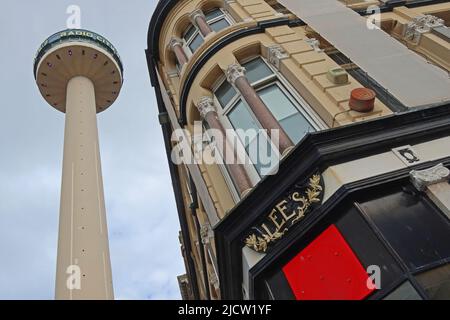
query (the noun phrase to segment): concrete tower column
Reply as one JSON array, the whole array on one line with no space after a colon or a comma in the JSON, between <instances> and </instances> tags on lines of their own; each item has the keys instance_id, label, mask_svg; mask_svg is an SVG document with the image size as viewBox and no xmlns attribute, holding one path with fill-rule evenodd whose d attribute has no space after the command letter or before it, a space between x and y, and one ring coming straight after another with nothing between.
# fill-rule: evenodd
<instances>
[{"instance_id":1,"label":"concrete tower column","mask_svg":"<svg viewBox=\"0 0 450 320\"><path fill-rule=\"evenodd\" d=\"M56 299L113 299L112 277L108 243L108 239L104 198L99 149L94 85L91 80L83 76L77 76L68 81L67 87L66 114L61 199L56 286ZM75 287L79 271L80 278L80 290L70 290L70 286ZM69 278L70 273L74 273L74 277Z\"/></svg>"},{"instance_id":2,"label":"concrete tower column","mask_svg":"<svg viewBox=\"0 0 450 320\"><path fill-rule=\"evenodd\" d=\"M65 127L58 241L55 298L68 300L77 299L114 299L110 258L104 195L100 160L98 130L96 114L104 111L114 103L120 92L123 81L123 66L117 51L113 45L102 36L91 31L78 29L68 29L54 34L45 41L38 50L34 63L34 74L36 82L43 97L51 106L65 114Z\"/></svg>"}]
</instances>

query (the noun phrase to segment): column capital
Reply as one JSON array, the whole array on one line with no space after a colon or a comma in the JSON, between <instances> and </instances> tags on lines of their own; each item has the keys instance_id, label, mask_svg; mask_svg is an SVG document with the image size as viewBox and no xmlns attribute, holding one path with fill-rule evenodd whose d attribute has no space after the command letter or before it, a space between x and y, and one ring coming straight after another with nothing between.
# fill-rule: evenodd
<instances>
[{"instance_id":1,"label":"column capital","mask_svg":"<svg viewBox=\"0 0 450 320\"><path fill-rule=\"evenodd\" d=\"M205 19L206 21L206 18L202 10L201 9L197 9L195 10L189 14L189 18L192 24L197 25L196 19L197 17L201 17Z\"/></svg>"},{"instance_id":2,"label":"column capital","mask_svg":"<svg viewBox=\"0 0 450 320\"><path fill-rule=\"evenodd\" d=\"M173 50L175 46L179 46L181 47L183 46L183 42L180 38L176 37L172 37L169 43L169 47L172 51Z\"/></svg>"},{"instance_id":3,"label":"column capital","mask_svg":"<svg viewBox=\"0 0 450 320\"><path fill-rule=\"evenodd\" d=\"M229 65L226 71L226 73L227 81L233 85L235 85L236 80L241 77L245 77L246 69L239 64L233 64Z\"/></svg>"},{"instance_id":4,"label":"column capital","mask_svg":"<svg viewBox=\"0 0 450 320\"><path fill-rule=\"evenodd\" d=\"M279 69L280 64L280 60L284 59L289 57L289 56L283 48L279 45L274 45L269 47L268 48L269 62L273 65L278 69Z\"/></svg>"},{"instance_id":5,"label":"column capital","mask_svg":"<svg viewBox=\"0 0 450 320\"><path fill-rule=\"evenodd\" d=\"M207 96L202 96L204 97L201 97L197 104L197 108L199 111L202 118L205 118L208 113L212 112L216 112L216 107L214 101L211 97Z\"/></svg>"},{"instance_id":6,"label":"column capital","mask_svg":"<svg viewBox=\"0 0 450 320\"><path fill-rule=\"evenodd\" d=\"M433 167L423 170L418 171L414 170L410 172L410 179L414 186L420 191L424 191L428 186L442 182L447 181L450 177L450 170L441 163Z\"/></svg>"}]
</instances>

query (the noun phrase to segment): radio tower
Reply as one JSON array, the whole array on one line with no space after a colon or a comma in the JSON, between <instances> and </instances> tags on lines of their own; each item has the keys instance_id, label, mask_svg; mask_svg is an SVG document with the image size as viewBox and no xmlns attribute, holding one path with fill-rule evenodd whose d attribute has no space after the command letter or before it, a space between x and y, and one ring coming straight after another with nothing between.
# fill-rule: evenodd
<instances>
[{"instance_id":1,"label":"radio tower","mask_svg":"<svg viewBox=\"0 0 450 320\"><path fill-rule=\"evenodd\" d=\"M113 299L113 290L103 186L100 160L96 114L105 110L114 102L118 95L122 85L123 68L120 58L115 48L103 37L93 32L79 29L69 29L50 36L39 48L34 63L34 75L41 94L48 103L58 110L65 113L65 127L58 242L56 281L55 295L56 299Z\"/></svg>"}]
</instances>

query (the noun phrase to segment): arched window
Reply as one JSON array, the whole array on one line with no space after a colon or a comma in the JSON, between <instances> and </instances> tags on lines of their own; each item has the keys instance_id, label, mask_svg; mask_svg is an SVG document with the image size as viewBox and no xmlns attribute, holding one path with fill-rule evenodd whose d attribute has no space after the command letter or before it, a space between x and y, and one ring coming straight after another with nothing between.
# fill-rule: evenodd
<instances>
[{"instance_id":1,"label":"arched window","mask_svg":"<svg viewBox=\"0 0 450 320\"><path fill-rule=\"evenodd\" d=\"M216 8L206 12L205 15L206 20L209 25L214 32L217 32L231 25L232 21L231 19L222 8ZM188 55L192 55L200 46L204 42L204 38L199 29L195 26L191 24L186 30L183 34L183 38L185 42L188 53Z\"/></svg>"},{"instance_id":2,"label":"arched window","mask_svg":"<svg viewBox=\"0 0 450 320\"><path fill-rule=\"evenodd\" d=\"M246 77L254 88L269 110L278 121L291 140L296 144L309 132L313 132L326 127L320 118L316 117L308 105L285 80L280 76L276 70L266 63L262 57L257 57L241 64L246 70ZM214 87L214 93L217 105L220 105L218 112L223 124L226 128L236 130L241 129L245 131L251 129L259 130L263 128L249 106L233 86L223 79ZM252 138L238 134L239 138L249 157L253 165L248 171L252 180L256 182L263 176L267 174L267 168L263 168L268 159L261 159L261 153L254 154L249 151L252 146L256 145L261 146L261 139L268 139L260 134ZM267 157L273 157L269 153Z\"/></svg>"}]
</instances>

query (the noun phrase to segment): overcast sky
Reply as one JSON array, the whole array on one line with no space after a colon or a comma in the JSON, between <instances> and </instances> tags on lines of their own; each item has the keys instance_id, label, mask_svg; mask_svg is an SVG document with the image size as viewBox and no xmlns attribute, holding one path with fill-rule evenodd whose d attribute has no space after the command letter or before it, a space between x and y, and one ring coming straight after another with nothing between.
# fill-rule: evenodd
<instances>
[{"instance_id":1,"label":"overcast sky","mask_svg":"<svg viewBox=\"0 0 450 320\"><path fill-rule=\"evenodd\" d=\"M153 89L150 84L144 52L149 22L157 0L2 0L0 12L1 49L0 54L0 148L0 299L54 299L57 237L63 146L64 115L48 105L40 95L32 74L33 58L37 49L47 36L66 28L66 8L73 3L81 8L81 27L97 32L112 42L123 60L125 81L120 96L112 107L98 116L99 133L113 275L113 282L116 299L179 299L179 292L176 276L185 272L179 248L178 237L179 226L160 127L157 121L157 108Z\"/></svg>"}]
</instances>

